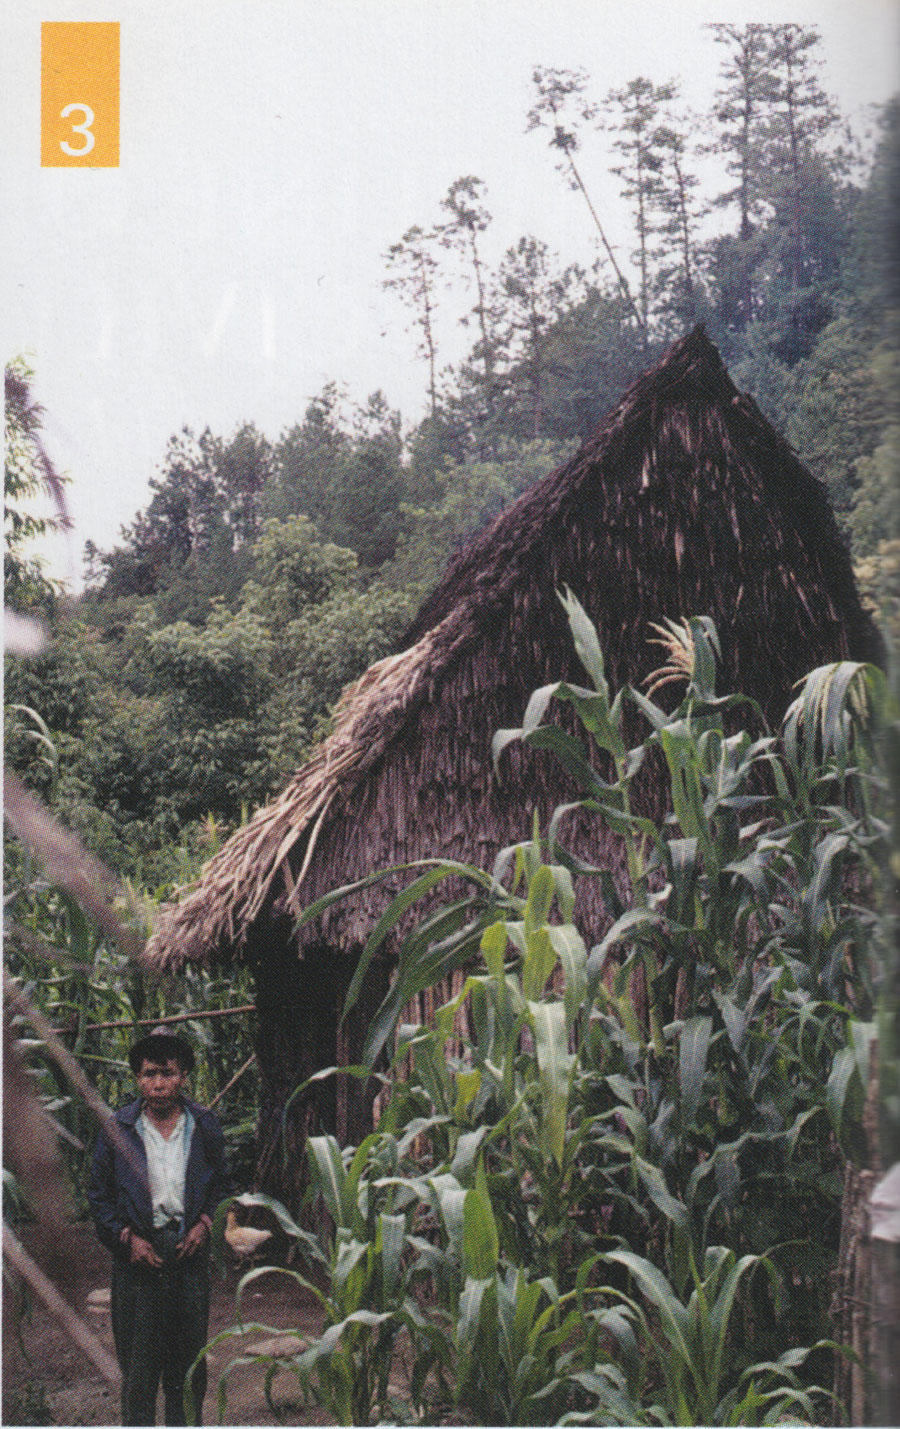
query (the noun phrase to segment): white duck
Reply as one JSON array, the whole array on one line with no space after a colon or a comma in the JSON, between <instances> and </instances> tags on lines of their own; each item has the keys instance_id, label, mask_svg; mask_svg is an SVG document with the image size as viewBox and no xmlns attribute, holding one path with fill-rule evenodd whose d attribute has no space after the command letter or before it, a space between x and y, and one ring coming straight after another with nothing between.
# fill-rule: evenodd
<instances>
[{"instance_id":1,"label":"white duck","mask_svg":"<svg viewBox=\"0 0 900 1429\"><path fill-rule=\"evenodd\" d=\"M226 1215L226 1224L224 1234L225 1240L240 1260L251 1260L268 1240L272 1238L272 1232L238 1224L235 1209L229 1209Z\"/></svg>"}]
</instances>

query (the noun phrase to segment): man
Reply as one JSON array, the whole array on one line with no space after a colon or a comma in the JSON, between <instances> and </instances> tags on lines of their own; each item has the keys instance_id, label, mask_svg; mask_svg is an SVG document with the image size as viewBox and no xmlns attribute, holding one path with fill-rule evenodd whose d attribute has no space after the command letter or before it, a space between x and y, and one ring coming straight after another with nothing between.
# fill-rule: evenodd
<instances>
[{"instance_id":1,"label":"man","mask_svg":"<svg viewBox=\"0 0 900 1429\"><path fill-rule=\"evenodd\" d=\"M112 1324L117 1357L122 1374L122 1425L154 1425L159 1378L163 1382L166 1425L184 1425L183 1392L186 1372L208 1338L209 1294L209 1230L217 1204L230 1193L223 1137L217 1118L185 1095L186 1080L195 1063L192 1049L182 1038L159 1027L133 1044L128 1057L140 1096L115 1114L116 1135L104 1129L97 1140L87 1196L99 1239L112 1251ZM206 1368L203 1361L192 1378L198 1423L206 1386Z\"/></svg>"}]
</instances>

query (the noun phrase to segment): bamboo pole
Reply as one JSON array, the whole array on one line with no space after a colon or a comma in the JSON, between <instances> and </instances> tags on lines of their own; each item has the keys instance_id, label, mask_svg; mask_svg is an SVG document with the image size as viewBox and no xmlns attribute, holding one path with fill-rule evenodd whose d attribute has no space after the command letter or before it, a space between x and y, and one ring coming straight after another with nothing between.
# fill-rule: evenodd
<instances>
[{"instance_id":1,"label":"bamboo pole","mask_svg":"<svg viewBox=\"0 0 900 1429\"><path fill-rule=\"evenodd\" d=\"M241 1014L256 1011L255 1003L240 1006L193 1012L140 1020L129 1019L85 1024L84 1030L109 1030L119 1028L169 1025L182 1022Z\"/></svg>"},{"instance_id":2,"label":"bamboo pole","mask_svg":"<svg viewBox=\"0 0 900 1429\"><path fill-rule=\"evenodd\" d=\"M62 1325L71 1339L110 1385L118 1387L120 1378L117 1365L106 1349L81 1318L65 1301L45 1274L27 1253L9 1229L3 1228L3 1254L41 1300L49 1311Z\"/></svg>"},{"instance_id":3,"label":"bamboo pole","mask_svg":"<svg viewBox=\"0 0 900 1429\"><path fill-rule=\"evenodd\" d=\"M122 1134L115 1122L111 1110L88 1080L77 1060L61 1041L45 1017L31 1002L23 990L4 972L4 997L10 1007L28 1020L43 1043L45 1051L57 1064L104 1126L108 1135L115 1141L130 1164L143 1179L147 1173L131 1145Z\"/></svg>"},{"instance_id":4,"label":"bamboo pole","mask_svg":"<svg viewBox=\"0 0 900 1429\"><path fill-rule=\"evenodd\" d=\"M256 1053L254 1052L221 1090L216 1095L209 1104L208 1109L212 1110L217 1104L237 1082L251 1066L256 1061Z\"/></svg>"}]
</instances>

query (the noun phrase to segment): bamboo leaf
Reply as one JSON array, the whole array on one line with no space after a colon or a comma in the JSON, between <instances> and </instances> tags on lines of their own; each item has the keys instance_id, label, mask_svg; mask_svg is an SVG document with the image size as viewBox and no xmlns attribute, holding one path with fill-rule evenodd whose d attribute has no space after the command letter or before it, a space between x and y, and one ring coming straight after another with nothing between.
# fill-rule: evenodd
<instances>
[{"instance_id":1,"label":"bamboo leaf","mask_svg":"<svg viewBox=\"0 0 900 1429\"><path fill-rule=\"evenodd\" d=\"M652 1201L674 1225L679 1232L687 1229L687 1210L683 1203L670 1193L661 1170L635 1153L634 1160L635 1168ZM622 1115L628 1120L627 1114L623 1111Z\"/></svg>"},{"instance_id":2,"label":"bamboo leaf","mask_svg":"<svg viewBox=\"0 0 900 1429\"><path fill-rule=\"evenodd\" d=\"M468 1108L477 1095L481 1086L482 1074L480 1069L476 1068L470 1071L458 1071L455 1079L457 1092L454 1110L454 1115L457 1120L462 1120Z\"/></svg>"},{"instance_id":3,"label":"bamboo leaf","mask_svg":"<svg viewBox=\"0 0 900 1429\"><path fill-rule=\"evenodd\" d=\"M529 698L523 719L521 734L524 740L540 726L547 708L551 700L557 693L559 686L558 682L540 688L534 691Z\"/></svg>"},{"instance_id":4,"label":"bamboo leaf","mask_svg":"<svg viewBox=\"0 0 900 1429\"><path fill-rule=\"evenodd\" d=\"M667 921L660 915L644 908L631 908L621 915L609 930L597 948L592 952L592 956L600 957L619 942L632 941L640 941L636 936L626 940L626 934L633 934L664 928Z\"/></svg>"},{"instance_id":5,"label":"bamboo leaf","mask_svg":"<svg viewBox=\"0 0 900 1429\"><path fill-rule=\"evenodd\" d=\"M630 1251L613 1251L604 1256L606 1260L623 1265L630 1273L643 1294L659 1311L662 1326L672 1352L677 1354L681 1364L696 1379L700 1367L695 1363L696 1344L695 1337L687 1311L679 1300L666 1276L652 1263Z\"/></svg>"},{"instance_id":6,"label":"bamboo leaf","mask_svg":"<svg viewBox=\"0 0 900 1429\"><path fill-rule=\"evenodd\" d=\"M441 865L426 872L395 897L376 924L365 945L359 959L345 1001L344 1018L354 1005L361 990L365 974L374 955L388 933L401 919L410 907L440 882L458 871L458 866Z\"/></svg>"},{"instance_id":7,"label":"bamboo leaf","mask_svg":"<svg viewBox=\"0 0 900 1429\"><path fill-rule=\"evenodd\" d=\"M486 929L481 939L480 947L489 971L495 979L502 980L504 975L504 966L505 954L508 940L505 921L498 921Z\"/></svg>"},{"instance_id":8,"label":"bamboo leaf","mask_svg":"<svg viewBox=\"0 0 900 1429\"><path fill-rule=\"evenodd\" d=\"M486 1290L494 1283L492 1277L479 1280L467 1277L460 1297L456 1319L456 1331L457 1345L461 1354L470 1354L477 1334L482 1304Z\"/></svg>"},{"instance_id":9,"label":"bamboo leaf","mask_svg":"<svg viewBox=\"0 0 900 1429\"><path fill-rule=\"evenodd\" d=\"M549 750L556 755L562 765L586 794L601 798L608 792L610 786L604 781L591 764L580 741L557 725L546 725L535 730L525 741L531 748Z\"/></svg>"},{"instance_id":10,"label":"bamboo leaf","mask_svg":"<svg viewBox=\"0 0 900 1429\"><path fill-rule=\"evenodd\" d=\"M422 990L465 963L478 950L483 929L483 921L468 926L439 943L425 950L420 957L399 966L394 984L376 1013L369 1027L363 1049L363 1061L369 1068L373 1067L382 1049L392 1033L404 1006Z\"/></svg>"},{"instance_id":11,"label":"bamboo leaf","mask_svg":"<svg viewBox=\"0 0 900 1429\"><path fill-rule=\"evenodd\" d=\"M836 1054L825 1090L825 1104L837 1137L841 1137L845 1109L854 1079L858 1079L856 1060L852 1048L844 1047Z\"/></svg>"},{"instance_id":12,"label":"bamboo leaf","mask_svg":"<svg viewBox=\"0 0 900 1429\"><path fill-rule=\"evenodd\" d=\"M759 1257L752 1255L745 1255L731 1268L710 1310L710 1323L714 1344L714 1355L711 1368L711 1382L708 1390L713 1397L717 1396L727 1338L728 1327L739 1284L745 1273L757 1263Z\"/></svg>"},{"instance_id":13,"label":"bamboo leaf","mask_svg":"<svg viewBox=\"0 0 900 1429\"><path fill-rule=\"evenodd\" d=\"M446 1231L453 1250L461 1265L463 1258L464 1209L467 1192L453 1175L443 1173L429 1178L429 1183L435 1191Z\"/></svg>"},{"instance_id":14,"label":"bamboo leaf","mask_svg":"<svg viewBox=\"0 0 900 1429\"><path fill-rule=\"evenodd\" d=\"M486 1125L482 1125L473 1131L462 1133L459 1137L456 1149L450 1169L451 1173L461 1184L469 1179L472 1167L475 1163L478 1151L485 1137L491 1129Z\"/></svg>"}]
</instances>

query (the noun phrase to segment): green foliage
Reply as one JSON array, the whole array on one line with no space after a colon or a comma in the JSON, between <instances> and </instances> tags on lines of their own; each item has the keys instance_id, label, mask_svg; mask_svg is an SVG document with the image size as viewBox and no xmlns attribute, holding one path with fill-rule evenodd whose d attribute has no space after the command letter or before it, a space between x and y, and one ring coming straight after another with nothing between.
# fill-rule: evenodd
<instances>
[{"instance_id":1,"label":"green foliage","mask_svg":"<svg viewBox=\"0 0 900 1429\"><path fill-rule=\"evenodd\" d=\"M225 978L197 970L169 986L149 977L109 943L70 896L50 886L23 847L13 839L5 847L5 968L59 1031L108 1105L118 1107L133 1099L137 1092L126 1057L140 1020L185 1017L180 1027L194 1045L197 1061L190 1091L202 1102L209 1103L253 1052L251 1020L246 1014L191 1020L190 1013L211 1013L251 1002L250 976L238 969ZM22 1027L31 1067L45 1110L62 1130L62 1142L78 1203L82 1209L90 1158L97 1131L96 1119L74 1092L55 1062L43 1051L42 1044ZM256 1078L249 1074L242 1078L221 1106L223 1126L239 1179L251 1175ZM149 925L157 898L133 899Z\"/></svg>"},{"instance_id":2,"label":"green foliage","mask_svg":"<svg viewBox=\"0 0 900 1429\"><path fill-rule=\"evenodd\" d=\"M428 373L428 389L431 415L436 416L438 404L436 377L437 356L434 319L436 307L436 263L433 250L438 239L436 231L425 231L418 225L412 225L399 241L391 245L385 257L390 276L384 280L383 286L396 292L413 314L413 326L419 330L418 352L426 361Z\"/></svg>"},{"instance_id":3,"label":"green foliage","mask_svg":"<svg viewBox=\"0 0 900 1429\"><path fill-rule=\"evenodd\" d=\"M467 459L464 463L447 458L433 475L429 503L420 505L406 503L401 509L402 521L394 559L382 569L382 580L409 592L416 601L423 599L435 585L452 553L469 537L479 531L528 488L572 453L572 444L545 439L520 442L503 437L491 459Z\"/></svg>"},{"instance_id":4,"label":"green foliage","mask_svg":"<svg viewBox=\"0 0 900 1429\"><path fill-rule=\"evenodd\" d=\"M547 384L551 365L550 355L551 337L558 317L581 297L583 274L574 264L562 269L545 243L531 235L525 235L506 251L497 274L497 307L500 314L499 324L508 361L515 366L518 377L507 398L507 420L516 436L538 439L546 433Z\"/></svg>"},{"instance_id":5,"label":"green foliage","mask_svg":"<svg viewBox=\"0 0 900 1429\"><path fill-rule=\"evenodd\" d=\"M629 1251L615 1251L603 1257L604 1264L624 1266L643 1303L620 1291L611 1293L612 1306L595 1313L597 1323L613 1337L621 1353L620 1364L601 1366L576 1376L577 1383L595 1398L590 1412L568 1414L564 1422L715 1424L746 1424L784 1422L816 1423L829 1394L819 1386L805 1387L796 1373L815 1352L838 1347L825 1339L810 1349L792 1349L773 1360L752 1364L736 1374L732 1322L744 1279L758 1266L772 1273L767 1259L748 1255L739 1258L723 1245L708 1247L700 1271L692 1259L688 1301L683 1300L655 1264Z\"/></svg>"},{"instance_id":6,"label":"green foliage","mask_svg":"<svg viewBox=\"0 0 900 1429\"><path fill-rule=\"evenodd\" d=\"M248 803L260 803L299 763L324 728L343 687L389 650L413 612L409 596L377 582L364 589L355 552L321 540L308 517L293 514L281 522L268 517L246 552L246 576L231 606L218 594L205 600L201 618L170 621L160 618L159 609L178 593L175 585L146 598L92 595L81 604L84 620L60 623L53 643L34 661L11 659L7 666L7 699L38 711L54 743L59 763L53 790L54 806L116 869L153 884L183 875L185 852L190 862L203 845L202 825L209 817L234 823ZM22 721L12 718L6 728L6 759L38 790L49 793L48 771Z\"/></svg>"},{"instance_id":7,"label":"green foliage","mask_svg":"<svg viewBox=\"0 0 900 1429\"><path fill-rule=\"evenodd\" d=\"M60 517L35 513L35 500L53 486L61 494L61 479L51 468L41 441L42 408L33 399L31 390L34 374L23 358L17 358L5 366L4 441L4 605L11 609L22 611L47 611L52 609L58 591L57 584L45 577L43 558L26 552L26 547L37 538L62 526Z\"/></svg>"},{"instance_id":8,"label":"green foliage","mask_svg":"<svg viewBox=\"0 0 900 1429\"><path fill-rule=\"evenodd\" d=\"M785 427L786 435L803 454L805 463L826 484L833 507L840 516L848 514L859 478L867 475L865 468L854 471L853 453L873 451L884 416L884 402L871 372L872 352L864 336L848 318L841 318L825 327L808 362L804 363L793 391L790 412Z\"/></svg>"},{"instance_id":9,"label":"green foliage","mask_svg":"<svg viewBox=\"0 0 900 1429\"><path fill-rule=\"evenodd\" d=\"M887 642L895 681L897 674L897 655L900 650L900 539L880 542L876 550L856 565L854 571L863 599L879 620Z\"/></svg>"},{"instance_id":10,"label":"green foliage","mask_svg":"<svg viewBox=\"0 0 900 1429\"><path fill-rule=\"evenodd\" d=\"M463 962L475 969L437 1029L405 1030L384 1118L357 1171L357 1211L320 1250L329 1333L297 1372L334 1418L401 1415L387 1369L410 1354L413 1413L428 1415L437 1401L492 1422L588 1417L620 1422L714 1414L732 1423L819 1413L802 1388L828 1351L780 1350L820 1339L842 1157L860 1155L859 1120L873 1018L879 1027L886 1146L899 1124L890 919L874 920L867 892L881 882L886 840L863 708L884 698L876 675L846 665L810 680L778 738L713 693L714 635L701 621L671 631L692 684L671 717L637 691L610 701L597 642L572 604L568 610L594 687L545 691L510 738L555 752L584 787L583 806L627 841L629 900L565 845L566 810L494 872L431 865L373 932L366 959L420 895L459 875L463 893L418 924L401 948L397 984L371 1030L369 1054L388 1044L403 1002ZM825 483L855 546L859 581L897 641L897 103L886 108L871 170L837 148L834 108L815 76L816 34L797 25L714 25L723 70L712 114L689 119L672 108L672 86L627 79L614 97L621 173L637 239L636 302L591 200L595 111L586 74L537 68L530 128L544 128L562 175L583 197L615 282L556 263L537 234L523 236L492 271L479 245L490 220L482 181L467 175L449 186L439 229L411 228L391 253L389 277L408 306L428 365L429 414L406 434L381 393L354 409L331 383L274 442L246 423L229 436L182 431L169 442L147 504L110 553L89 552L89 589L40 658L7 660L6 759L113 866L162 895L190 878L226 830L294 770L324 731L343 687L393 647L457 546L573 450L663 343L702 316L732 369ZM11 844L6 879L15 919L91 969L90 979L15 948L12 966L55 1017L72 1025L172 1010L101 943ZM6 603L53 614L55 594L30 546L55 520L35 514L34 496L50 477L26 365L7 369ZM467 273L473 348L457 370L437 374L434 302L448 258ZM634 813L632 783L644 753L665 763L674 796L671 824L657 828ZM221 1085L243 1047L228 1022L198 1023L203 1087ZM112 1099L123 1093L125 1034L110 1030L77 1043ZM611 926L594 948L572 921L571 890L578 877L599 880ZM726 158L727 184L717 196L693 180L698 131ZM600 753L599 760L542 719L552 697L571 705ZM244 999L244 990L197 978L177 992L176 1009ZM71 1134L91 1138L50 1071L41 1072L43 1093ZM710 1360L709 1314L734 1283L723 1360ZM650 732L637 751L625 748L621 717L627 704L644 711ZM251 1104L248 1078L230 1131L246 1153ZM700 1337L680 1368L669 1321ZM715 208L721 221L700 246L696 219ZM609 167L608 137L594 151Z\"/></svg>"},{"instance_id":11,"label":"green foliage","mask_svg":"<svg viewBox=\"0 0 900 1429\"><path fill-rule=\"evenodd\" d=\"M271 655L271 638L260 620L246 609L235 615L218 605L201 631L183 621L152 632L148 643L153 679L174 695L174 704L192 724L196 719L216 721L248 714L264 699L269 687Z\"/></svg>"},{"instance_id":12,"label":"green foliage","mask_svg":"<svg viewBox=\"0 0 900 1429\"><path fill-rule=\"evenodd\" d=\"M352 583L357 567L355 553L331 544L322 544L309 517L293 515L282 521L266 520L254 549L253 587L244 587L244 604L257 608L270 625L276 629L339 591L346 592Z\"/></svg>"},{"instance_id":13,"label":"green foliage","mask_svg":"<svg viewBox=\"0 0 900 1429\"><path fill-rule=\"evenodd\" d=\"M900 470L900 424L888 426L871 456L858 458L856 472L859 484L851 519L858 552L861 556L873 556L884 546L895 545L900 537L900 500L898 500L897 481Z\"/></svg>"},{"instance_id":14,"label":"green foliage","mask_svg":"<svg viewBox=\"0 0 900 1429\"><path fill-rule=\"evenodd\" d=\"M265 1365L269 1392L276 1374L288 1374L331 1417L342 1424L396 1418L398 1393L416 1421L439 1422L449 1411L483 1423L725 1423L818 1422L828 1397L828 1272L836 1256L844 1158L859 1158L878 976L866 949L878 928L871 895L883 878L888 809L875 753L886 688L878 670L846 661L811 673L776 736L741 729L737 717L761 718L746 700L715 694L717 634L707 618L665 628L669 659L659 679L679 673L687 692L671 714L632 688L611 694L595 629L571 595L563 601L588 686L561 683L535 692L520 728L496 734L495 759L515 740L553 751L585 791L580 803L556 811L548 831L501 854L492 873L440 859L427 861L374 927L347 996L351 1007L372 956L402 926L395 983L370 1027L363 1066L317 1074L366 1076L396 1034L378 1126L357 1149L312 1137L308 1199L318 1231L289 1227L326 1315L326 1329L302 1354ZM564 846L561 832L574 809L590 811L625 841L631 890L621 902L605 868L591 867ZM635 811L634 779L653 750L668 768L672 815L659 826ZM611 923L591 949L573 920L577 879L599 879ZM467 971L430 1026L396 1024L410 998L457 967ZM572 706L589 739L588 748L545 718L554 700ZM625 706L636 706L648 725L644 742L627 747ZM454 900L434 907L433 890L454 879ZM350 890L339 889L305 911L307 921ZM612 777L599 775L595 755L609 755ZM635 991L638 967L647 992L646 1013Z\"/></svg>"}]
</instances>

